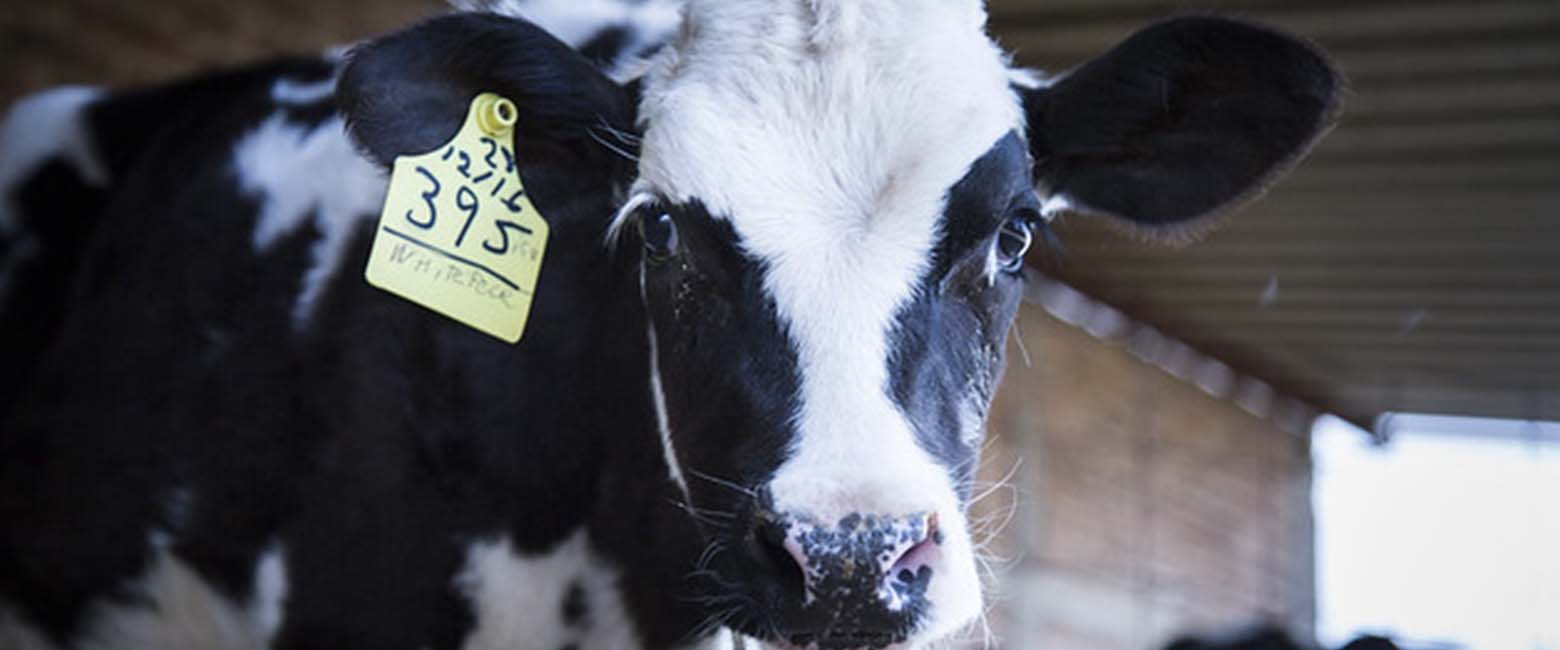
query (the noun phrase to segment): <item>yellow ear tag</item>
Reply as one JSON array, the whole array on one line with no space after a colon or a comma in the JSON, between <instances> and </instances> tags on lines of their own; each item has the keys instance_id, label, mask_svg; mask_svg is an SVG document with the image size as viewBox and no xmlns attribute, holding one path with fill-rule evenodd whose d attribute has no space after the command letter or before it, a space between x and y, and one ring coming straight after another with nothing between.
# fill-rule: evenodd
<instances>
[{"instance_id":1,"label":"yellow ear tag","mask_svg":"<svg viewBox=\"0 0 1560 650\"><path fill-rule=\"evenodd\" d=\"M473 100L463 125L452 140L429 154L397 157L366 271L367 282L510 343L519 341L529 314L549 232L548 225L530 201L518 173L513 142L518 113L514 103L496 94L484 92Z\"/></svg>"}]
</instances>

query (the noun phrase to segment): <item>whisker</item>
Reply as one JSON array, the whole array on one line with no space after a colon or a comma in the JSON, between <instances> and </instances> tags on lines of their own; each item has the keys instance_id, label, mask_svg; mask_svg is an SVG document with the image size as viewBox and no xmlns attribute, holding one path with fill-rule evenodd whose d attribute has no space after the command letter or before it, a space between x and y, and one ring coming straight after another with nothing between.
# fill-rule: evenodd
<instances>
[{"instance_id":1,"label":"whisker","mask_svg":"<svg viewBox=\"0 0 1560 650\"><path fill-rule=\"evenodd\" d=\"M606 131L625 144L632 145L636 145L643 140L640 135L619 129L606 120L604 116L598 115L598 121L597 126Z\"/></svg>"},{"instance_id":2,"label":"whisker","mask_svg":"<svg viewBox=\"0 0 1560 650\"><path fill-rule=\"evenodd\" d=\"M1029 351L1024 341L1022 330L1019 326L1017 314L1015 315L1014 322L1010 330L1020 352L1025 368L1033 368L1032 359Z\"/></svg>"},{"instance_id":3,"label":"whisker","mask_svg":"<svg viewBox=\"0 0 1560 650\"><path fill-rule=\"evenodd\" d=\"M997 490L1006 487L1010 487L1013 479L1023 464L1023 458L1018 458L1004 476L991 484L990 486L972 498L969 503L973 505L988 497Z\"/></svg>"},{"instance_id":4,"label":"whisker","mask_svg":"<svg viewBox=\"0 0 1560 650\"><path fill-rule=\"evenodd\" d=\"M595 127L586 129L586 132L594 141L626 160L633 162L638 162L638 156L627 151L618 145L607 141L606 139L597 134Z\"/></svg>"},{"instance_id":5,"label":"whisker","mask_svg":"<svg viewBox=\"0 0 1560 650\"><path fill-rule=\"evenodd\" d=\"M668 497L666 501L693 517L698 521L717 529L726 528L737 516L733 513L711 509L699 508L679 499Z\"/></svg>"},{"instance_id":6,"label":"whisker","mask_svg":"<svg viewBox=\"0 0 1560 650\"><path fill-rule=\"evenodd\" d=\"M701 571L707 570L709 564L725 547L717 540L711 542L703 552L695 564L696 570Z\"/></svg>"},{"instance_id":7,"label":"whisker","mask_svg":"<svg viewBox=\"0 0 1560 650\"><path fill-rule=\"evenodd\" d=\"M688 474L723 487L726 487L739 493L757 499L758 495L756 491L745 487L731 481L710 475L698 470L690 468L686 468Z\"/></svg>"}]
</instances>

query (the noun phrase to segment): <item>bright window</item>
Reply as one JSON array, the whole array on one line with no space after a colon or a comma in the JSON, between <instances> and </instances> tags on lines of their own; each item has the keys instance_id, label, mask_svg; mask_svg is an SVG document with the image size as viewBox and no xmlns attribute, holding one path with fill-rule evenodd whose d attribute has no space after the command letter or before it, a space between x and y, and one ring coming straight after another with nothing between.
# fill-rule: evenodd
<instances>
[{"instance_id":1,"label":"bright window","mask_svg":"<svg viewBox=\"0 0 1560 650\"><path fill-rule=\"evenodd\" d=\"M1372 445L1368 434L1335 418L1323 418L1314 429L1314 498L1317 529L1318 636L1333 648L1362 632L1387 633L1414 647L1486 650L1560 650L1560 463L1559 424L1400 415L1392 439L1384 448Z\"/></svg>"}]
</instances>

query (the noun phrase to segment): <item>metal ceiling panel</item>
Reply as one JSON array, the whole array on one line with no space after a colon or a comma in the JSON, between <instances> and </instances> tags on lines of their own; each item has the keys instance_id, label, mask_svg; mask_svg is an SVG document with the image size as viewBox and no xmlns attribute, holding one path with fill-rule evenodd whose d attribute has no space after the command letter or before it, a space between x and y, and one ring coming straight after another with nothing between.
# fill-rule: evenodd
<instances>
[{"instance_id":1,"label":"metal ceiling panel","mask_svg":"<svg viewBox=\"0 0 1560 650\"><path fill-rule=\"evenodd\" d=\"M1216 12L1259 19L1312 38L1334 55L1351 84L1341 123L1295 173L1198 244L1174 249L1133 241L1095 219L1072 216L1058 227L1065 249L1062 259L1031 259L1038 268L1286 393L1365 426L1387 410L1541 419L1560 418L1560 260L1560 3L1553 0L1463 2L1376 0L1247 1L1065 0L994 0L991 29L1021 63L1057 73L1097 54L1148 22L1176 14Z\"/></svg>"}]
</instances>

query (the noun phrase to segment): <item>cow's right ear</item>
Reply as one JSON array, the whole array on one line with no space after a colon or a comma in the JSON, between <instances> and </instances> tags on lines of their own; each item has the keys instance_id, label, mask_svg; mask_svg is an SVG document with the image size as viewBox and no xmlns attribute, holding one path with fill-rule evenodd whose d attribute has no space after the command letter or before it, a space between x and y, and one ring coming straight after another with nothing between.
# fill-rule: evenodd
<instances>
[{"instance_id":1,"label":"cow's right ear","mask_svg":"<svg viewBox=\"0 0 1560 650\"><path fill-rule=\"evenodd\" d=\"M451 139L463 123L471 101L482 92L496 92L514 101L520 113L516 130L516 146L523 158L586 163L623 162L621 155L596 138L614 131L632 133L635 128L635 93L607 77L581 55L540 28L526 21L485 13L458 13L440 17L353 48L337 88L337 104L346 118L350 137L376 164L389 169L397 156L427 153Z\"/></svg>"},{"instance_id":2,"label":"cow's right ear","mask_svg":"<svg viewBox=\"0 0 1560 650\"><path fill-rule=\"evenodd\" d=\"M1141 30L1104 55L1086 63L1051 83L1023 91L1038 187L1051 205L1109 217L1137 232L1176 242L1197 234L1215 217L1255 195L1292 167L1331 126L1342 91L1342 79L1325 55L1309 42L1265 27L1223 17L1191 16L1169 19Z\"/></svg>"}]
</instances>

